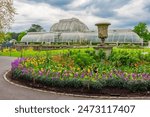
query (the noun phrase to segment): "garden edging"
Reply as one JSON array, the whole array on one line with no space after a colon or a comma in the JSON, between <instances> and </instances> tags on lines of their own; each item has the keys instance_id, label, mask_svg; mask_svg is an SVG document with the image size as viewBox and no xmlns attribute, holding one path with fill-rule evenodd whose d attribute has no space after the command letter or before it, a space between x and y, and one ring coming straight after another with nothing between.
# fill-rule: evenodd
<instances>
[{"instance_id":1,"label":"garden edging","mask_svg":"<svg viewBox=\"0 0 150 117\"><path fill-rule=\"evenodd\" d=\"M66 93L61 93L52 91L48 91L34 88L29 87L15 83L11 81L7 78L7 74L11 71L9 69L8 72L7 70L3 76L4 80L11 84L16 86L19 87L31 90L40 92L54 94L67 96L80 97L86 98L101 99L150 99L150 97L127 97L113 96L93 96L81 95Z\"/></svg>"}]
</instances>

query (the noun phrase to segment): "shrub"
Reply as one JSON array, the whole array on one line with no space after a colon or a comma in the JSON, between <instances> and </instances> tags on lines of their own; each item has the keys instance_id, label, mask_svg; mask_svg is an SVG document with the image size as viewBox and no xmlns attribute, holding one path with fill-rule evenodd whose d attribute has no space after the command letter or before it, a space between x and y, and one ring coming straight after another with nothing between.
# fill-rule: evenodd
<instances>
[{"instance_id":1,"label":"shrub","mask_svg":"<svg viewBox=\"0 0 150 117\"><path fill-rule=\"evenodd\" d=\"M120 48L130 49L128 48L133 49L135 49L138 48L136 49L143 48L142 46L133 44L121 44L117 47Z\"/></svg>"},{"instance_id":2,"label":"shrub","mask_svg":"<svg viewBox=\"0 0 150 117\"><path fill-rule=\"evenodd\" d=\"M113 65L118 66L126 65L131 66L133 64L140 62L139 53L135 51L131 52L127 50L113 50L112 54L110 55L109 60L111 60L113 64Z\"/></svg>"},{"instance_id":3,"label":"shrub","mask_svg":"<svg viewBox=\"0 0 150 117\"><path fill-rule=\"evenodd\" d=\"M129 81L127 87L129 90L133 92L146 91L148 90L148 83L145 81L138 80L136 81Z\"/></svg>"},{"instance_id":4,"label":"shrub","mask_svg":"<svg viewBox=\"0 0 150 117\"><path fill-rule=\"evenodd\" d=\"M97 90L103 90L101 89L105 86L101 83L103 82L96 81L92 81L91 83L90 81L90 89Z\"/></svg>"},{"instance_id":5,"label":"shrub","mask_svg":"<svg viewBox=\"0 0 150 117\"><path fill-rule=\"evenodd\" d=\"M92 56L91 56L88 54L84 53L80 54L82 53L78 53L74 55L73 54L72 58L74 61L74 63L82 69L94 63L95 63L95 61Z\"/></svg>"},{"instance_id":6,"label":"shrub","mask_svg":"<svg viewBox=\"0 0 150 117\"><path fill-rule=\"evenodd\" d=\"M97 53L96 52L95 50L91 51L87 50L88 51L84 51L91 56L98 62L99 62L103 59L106 59L106 53L102 50L104 49L99 49Z\"/></svg>"},{"instance_id":7,"label":"shrub","mask_svg":"<svg viewBox=\"0 0 150 117\"><path fill-rule=\"evenodd\" d=\"M61 79L59 78L54 78L42 76L33 77L31 74L21 74L23 73L19 70L16 70L12 72L13 76L13 79L17 79L19 80L26 81L34 83L43 84L41 85L50 87L65 88L73 88L77 89L84 88L90 90L103 90L103 88L108 87L118 88L123 89L123 88L128 90L132 92L135 92L146 91L150 90L150 81L138 80L125 80L121 78L118 77L118 78L99 79L95 80L86 79L74 78ZM33 79L34 77L35 79ZM35 82L33 81L35 80Z\"/></svg>"},{"instance_id":8,"label":"shrub","mask_svg":"<svg viewBox=\"0 0 150 117\"><path fill-rule=\"evenodd\" d=\"M106 86L109 87L123 88L127 87L126 86L127 81L124 80L120 78L110 78L106 80Z\"/></svg>"},{"instance_id":9,"label":"shrub","mask_svg":"<svg viewBox=\"0 0 150 117\"><path fill-rule=\"evenodd\" d=\"M106 53L102 50L104 49L99 49L98 54L98 59L100 59L101 60L106 58Z\"/></svg>"},{"instance_id":10,"label":"shrub","mask_svg":"<svg viewBox=\"0 0 150 117\"><path fill-rule=\"evenodd\" d=\"M81 80L76 78L72 78L72 79L63 80L63 82L66 84L64 86L68 88L72 88L70 87L75 88L77 89L82 87L83 85Z\"/></svg>"}]
</instances>

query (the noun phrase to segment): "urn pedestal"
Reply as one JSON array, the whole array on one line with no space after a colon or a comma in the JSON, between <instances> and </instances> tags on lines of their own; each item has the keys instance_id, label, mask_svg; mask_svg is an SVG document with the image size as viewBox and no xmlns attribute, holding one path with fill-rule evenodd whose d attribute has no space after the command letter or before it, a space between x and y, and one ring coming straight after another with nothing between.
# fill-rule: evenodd
<instances>
[{"instance_id":1,"label":"urn pedestal","mask_svg":"<svg viewBox=\"0 0 150 117\"><path fill-rule=\"evenodd\" d=\"M96 23L98 24L94 24L98 27L98 36L101 40L101 42L99 46L97 47L95 47L96 52L100 51L99 50L99 49L103 49L106 54L107 58L111 53L111 51L113 47L111 46L105 45L105 40L108 36L108 26L112 24L109 23Z\"/></svg>"}]
</instances>

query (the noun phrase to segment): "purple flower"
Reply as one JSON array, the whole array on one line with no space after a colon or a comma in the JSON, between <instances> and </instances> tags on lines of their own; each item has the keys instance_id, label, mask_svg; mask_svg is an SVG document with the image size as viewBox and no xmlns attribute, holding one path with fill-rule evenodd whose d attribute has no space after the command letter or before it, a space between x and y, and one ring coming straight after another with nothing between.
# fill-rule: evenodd
<instances>
[{"instance_id":1,"label":"purple flower","mask_svg":"<svg viewBox=\"0 0 150 117\"><path fill-rule=\"evenodd\" d=\"M81 78L84 78L85 74L86 73L82 73L81 76Z\"/></svg>"},{"instance_id":2,"label":"purple flower","mask_svg":"<svg viewBox=\"0 0 150 117\"><path fill-rule=\"evenodd\" d=\"M102 79L105 79L106 77L106 75L102 75Z\"/></svg>"},{"instance_id":3,"label":"purple flower","mask_svg":"<svg viewBox=\"0 0 150 117\"><path fill-rule=\"evenodd\" d=\"M145 73L146 74L142 74L142 78L145 80L149 80L150 79L150 75Z\"/></svg>"},{"instance_id":4,"label":"purple flower","mask_svg":"<svg viewBox=\"0 0 150 117\"><path fill-rule=\"evenodd\" d=\"M41 71L39 71L39 75L42 76L43 74L43 72Z\"/></svg>"},{"instance_id":5,"label":"purple flower","mask_svg":"<svg viewBox=\"0 0 150 117\"><path fill-rule=\"evenodd\" d=\"M11 63L12 69L14 69L18 68L20 63L26 59L24 58L19 58L15 60Z\"/></svg>"},{"instance_id":6,"label":"purple flower","mask_svg":"<svg viewBox=\"0 0 150 117\"><path fill-rule=\"evenodd\" d=\"M25 69L20 70L22 71L22 74L28 74L28 70L24 68Z\"/></svg>"},{"instance_id":7,"label":"purple flower","mask_svg":"<svg viewBox=\"0 0 150 117\"><path fill-rule=\"evenodd\" d=\"M61 74L59 73L61 72L56 72L56 77L59 78Z\"/></svg>"},{"instance_id":8,"label":"purple flower","mask_svg":"<svg viewBox=\"0 0 150 117\"><path fill-rule=\"evenodd\" d=\"M90 73L90 77L94 76L93 75L92 70Z\"/></svg>"},{"instance_id":9,"label":"purple flower","mask_svg":"<svg viewBox=\"0 0 150 117\"><path fill-rule=\"evenodd\" d=\"M126 81L130 80L126 77L123 79Z\"/></svg>"},{"instance_id":10,"label":"purple flower","mask_svg":"<svg viewBox=\"0 0 150 117\"><path fill-rule=\"evenodd\" d=\"M76 74L75 72L74 77L77 78L79 74L77 72Z\"/></svg>"},{"instance_id":11,"label":"purple flower","mask_svg":"<svg viewBox=\"0 0 150 117\"><path fill-rule=\"evenodd\" d=\"M137 75L134 73L132 73L132 78L135 79L136 79Z\"/></svg>"},{"instance_id":12,"label":"purple flower","mask_svg":"<svg viewBox=\"0 0 150 117\"><path fill-rule=\"evenodd\" d=\"M111 74L110 72L109 77L112 78L112 73Z\"/></svg>"}]
</instances>

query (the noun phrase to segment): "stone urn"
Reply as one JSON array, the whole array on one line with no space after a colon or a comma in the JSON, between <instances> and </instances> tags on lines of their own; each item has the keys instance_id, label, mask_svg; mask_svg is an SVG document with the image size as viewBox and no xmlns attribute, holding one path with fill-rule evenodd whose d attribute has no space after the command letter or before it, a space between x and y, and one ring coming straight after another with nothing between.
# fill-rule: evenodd
<instances>
[{"instance_id":1,"label":"stone urn","mask_svg":"<svg viewBox=\"0 0 150 117\"><path fill-rule=\"evenodd\" d=\"M94 24L98 27L98 36L101 40L101 45L104 45L105 41L105 40L108 36L108 26L112 24L108 23L96 23L98 24Z\"/></svg>"}]
</instances>

